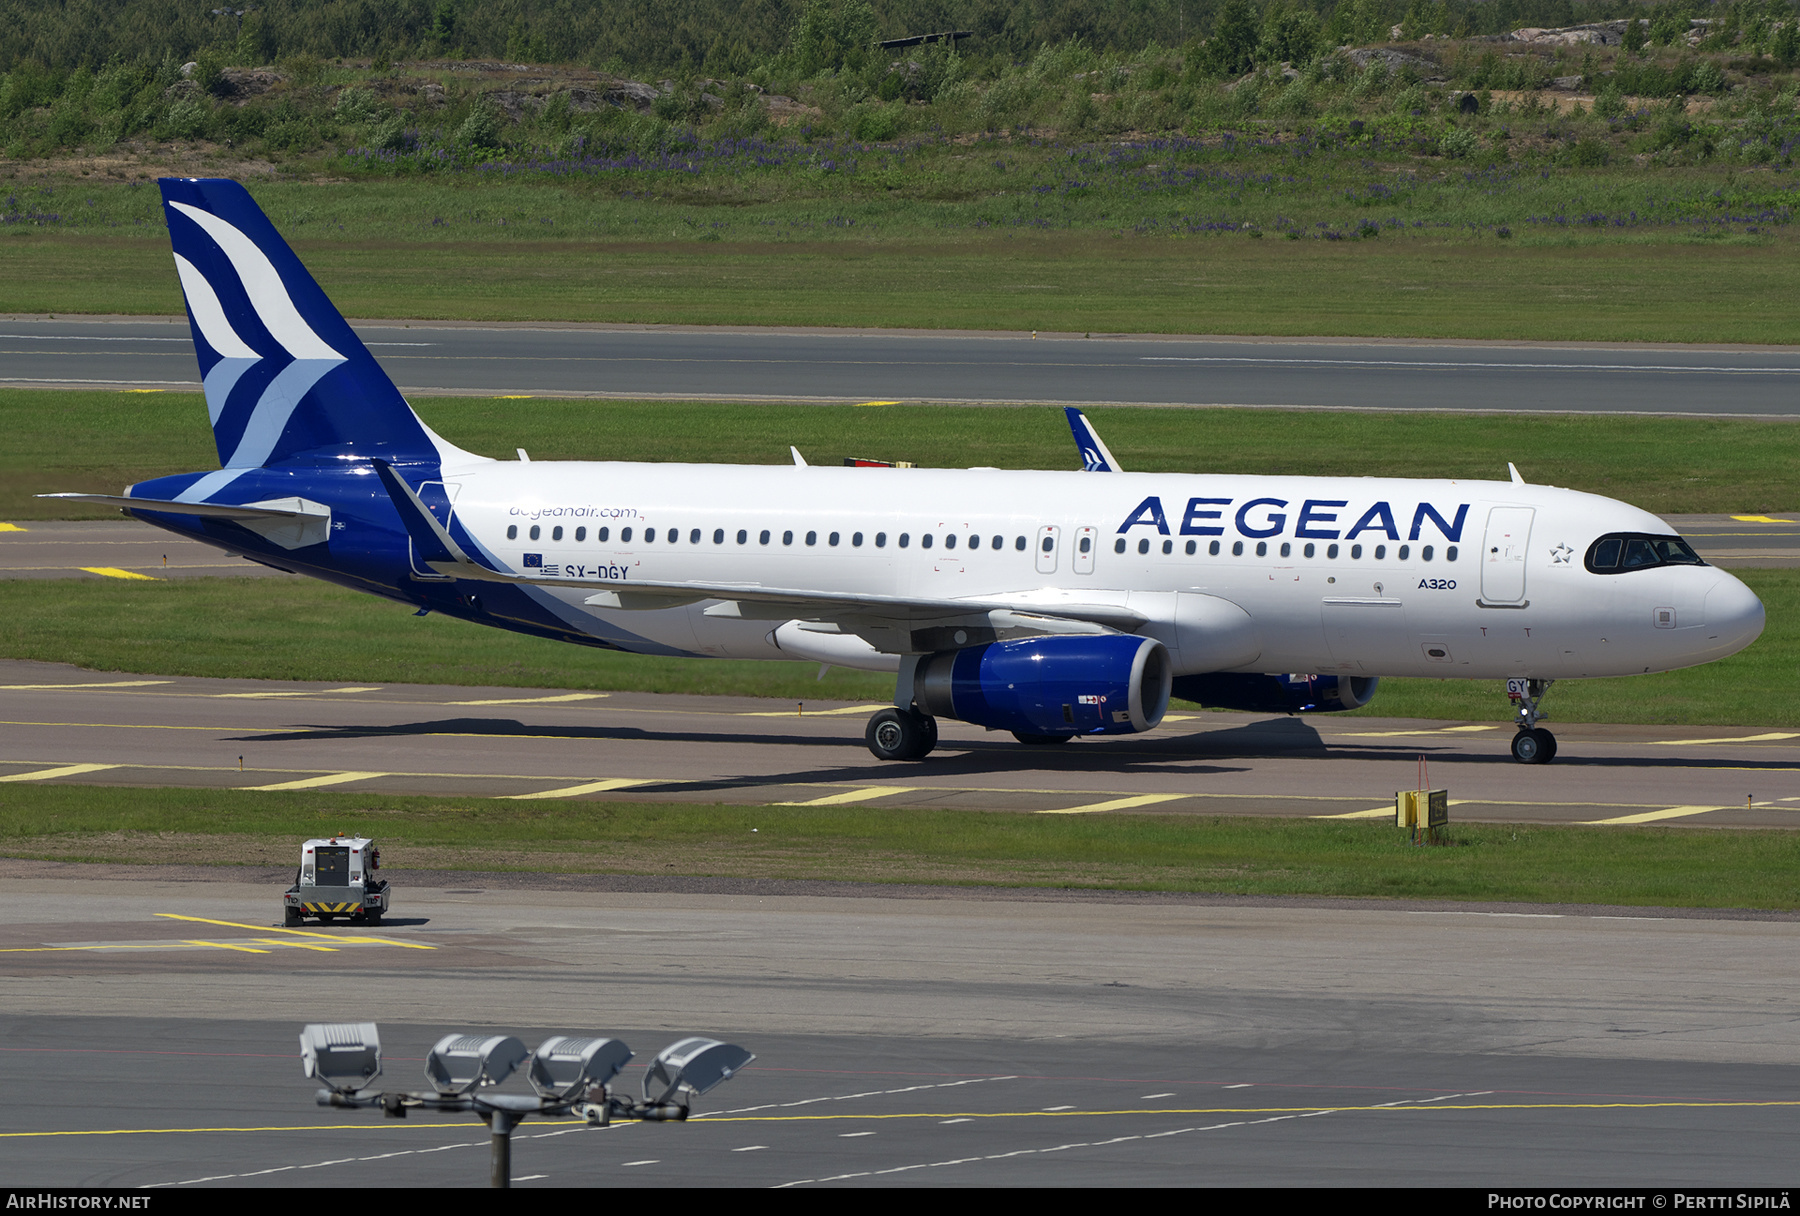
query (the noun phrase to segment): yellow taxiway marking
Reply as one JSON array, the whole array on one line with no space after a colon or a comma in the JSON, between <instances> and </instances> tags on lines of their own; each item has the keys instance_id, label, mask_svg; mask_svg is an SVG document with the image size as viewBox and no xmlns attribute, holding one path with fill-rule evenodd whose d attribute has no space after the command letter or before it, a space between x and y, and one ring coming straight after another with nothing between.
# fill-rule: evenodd
<instances>
[{"instance_id":1,"label":"yellow taxiway marking","mask_svg":"<svg viewBox=\"0 0 1800 1216\"><path fill-rule=\"evenodd\" d=\"M308 789L340 784L390 775L383 772L356 772L343 772L271 784L241 788L252 791L279 791Z\"/></svg>"},{"instance_id":2,"label":"yellow taxiway marking","mask_svg":"<svg viewBox=\"0 0 1800 1216\"><path fill-rule=\"evenodd\" d=\"M444 702L443 704L469 706L531 704L581 701L606 698L609 694L603 693L576 693L569 694L535 697L474 700Z\"/></svg>"},{"instance_id":3,"label":"yellow taxiway marking","mask_svg":"<svg viewBox=\"0 0 1800 1216\"><path fill-rule=\"evenodd\" d=\"M656 779L611 778L582 784L510 796L502 796L506 800L530 800L573 797L588 793L602 792L655 783Z\"/></svg>"},{"instance_id":4,"label":"yellow taxiway marking","mask_svg":"<svg viewBox=\"0 0 1800 1216\"><path fill-rule=\"evenodd\" d=\"M1390 805L1367 810L1335 814L1315 815L1310 817L1316 819L1339 819L1343 820L1364 819L1371 819L1397 816L1396 806Z\"/></svg>"},{"instance_id":5,"label":"yellow taxiway marking","mask_svg":"<svg viewBox=\"0 0 1800 1216\"><path fill-rule=\"evenodd\" d=\"M112 578L131 580L156 581L164 581L151 576L115 567L80 567L81 571Z\"/></svg>"},{"instance_id":6,"label":"yellow taxiway marking","mask_svg":"<svg viewBox=\"0 0 1800 1216\"><path fill-rule=\"evenodd\" d=\"M1681 806L1593 821L1586 821L1585 826L1638 824L1691 816L1715 811L1733 809L1714 805Z\"/></svg>"},{"instance_id":7,"label":"yellow taxiway marking","mask_svg":"<svg viewBox=\"0 0 1800 1216\"><path fill-rule=\"evenodd\" d=\"M1224 1108L1173 1108L1105 1110L966 1112L921 1111L880 1114L749 1115L707 1117L705 1123L757 1123L803 1121L855 1121L1013 1119L1192 1115L1199 1116L1300 1114L1305 1113L1378 1114L1445 1111L1569 1111L1600 1110L1792 1108L1800 1105L1800 1100L1719 1100L1697 1101L1483 1104L1411 1103L1364 1106L1336 1106ZM344 1131L366 1133L371 1125L363 1121L355 1124L267 1126L89 1129L0 1132L0 1138L51 1138L58 1137ZM445 1130L445 1123L383 1123L382 1131ZM584 1120L553 1119L536 1122L533 1126L579 1126Z\"/></svg>"},{"instance_id":8,"label":"yellow taxiway marking","mask_svg":"<svg viewBox=\"0 0 1800 1216\"><path fill-rule=\"evenodd\" d=\"M866 704L825 710L805 711L801 708L794 711L758 711L742 712L734 716L767 717L825 716L864 714L891 707L886 705Z\"/></svg>"},{"instance_id":9,"label":"yellow taxiway marking","mask_svg":"<svg viewBox=\"0 0 1800 1216\"><path fill-rule=\"evenodd\" d=\"M155 913L157 917L182 921L245 929L261 933L282 933L305 938L316 938L343 944L378 944L425 950L435 950L436 946L378 937L341 935L297 929L246 924L172 913Z\"/></svg>"},{"instance_id":10,"label":"yellow taxiway marking","mask_svg":"<svg viewBox=\"0 0 1800 1216\"><path fill-rule=\"evenodd\" d=\"M28 529L9 523L0 523L0 532L23 532L28 531Z\"/></svg>"},{"instance_id":11,"label":"yellow taxiway marking","mask_svg":"<svg viewBox=\"0 0 1800 1216\"><path fill-rule=\"evenodd\" d=\"M1149 794L1113 799L1113 800L1067 808L1048 810L1037 812L1043 814L1075 814L1094 813L1131 808L1185 798L1186 794Z\"/></svg>"},{"instance_id":12,"label":"yellow taxiway marking","mask_svg":"<svg viewBox=\"0 0 1800 1216\"><path fill-rule=\"evenodd\" d=\"M1791 524L1797 521L1771 518L1765 515L1734 515L1729 517L1736 521L1743 522L1769 523L1776 524Z\"/></svg>"},{"instance_id":13,"label":"yellow taxiway marking","mask_svg":"<svg viewBox=\"0 0 1800 1216\"><path fill-rule=\"evenodd\" d=\"M878 786L852 789L806 801L777 803L772 805L800 807L809 807L843 805L865 801L890 795L914 792L910 787L883 787Z\"/></svg>"},{"instance_id":14,"label":"yellow taxiway marking","mask_svg":"<svg viewBox=\"0 0 1800 1216\"><path fill-rule=\"evenodd\" d=\"M96 682L56 684L34 684L0 685L0 690L38 690L93 689L143 687L173 683L166 680L137 680L130 681Z\"/></svg>"},{"instance_id":15,"label":"yellow taxiway marking","mask_svg":"<svg viewBox=\"0 0 1800 1216\"><path fill-rule=\"evenodd\" d=\"M866 401L857 404L860 407L878 407L902 404L900 401Z\"/></svg>"},{"instance_id":16,"label":"yellow taxiway marking","mask_svg":"<svg viewBox=\"0 0 1800 1216\"><path fill-rule=\"evenodd\" d=\"M1656 745L1708 745L1788 740L1800 737L1800 733L1790 732L1772 732L1752 736L1665 740L1648 741Z\"/></svg>"},{"instance_id":17,"label":"yellow taxiway marking","mask_svg":"<svg viewBox=\"0 0 1800 1216\"><path fill-rule=\"evenodd\" d=\"M110 769L118 766L110 764L85 763L0 776L0 782L11 782L45 780Z\"/></svg>"}]
</instances>

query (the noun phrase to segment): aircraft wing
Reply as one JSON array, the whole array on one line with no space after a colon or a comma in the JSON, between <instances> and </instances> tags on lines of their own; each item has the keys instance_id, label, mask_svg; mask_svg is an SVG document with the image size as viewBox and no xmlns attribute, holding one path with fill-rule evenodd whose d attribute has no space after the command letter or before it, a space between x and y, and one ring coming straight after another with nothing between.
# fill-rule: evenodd
<instances>
[{"instance_id":1,"label":"aircraft wing","mask_svg":"<svg viewBox=\"0 0 1800 1216\"><path fill-rule=\"evenodd\" d=\"M987 624L997 632L1038 633L1109 631L1135 632L1148 618L1120 603L1076 599L1059 590L1029 591L1007 596L976 599L938 599L722 582L667 582L542 576L497 570L472 558L450 535L400 477L384 460L372 462L402 517L420 562L441 575L474 581L595 591L586 601L589 605L625 610L650 610L675 607L710 599L724 602L708 610L709 615L772 620L803 619L851 622L858 633L889 634L925 623L989 618Z\"/></svg>"}]
</instances>

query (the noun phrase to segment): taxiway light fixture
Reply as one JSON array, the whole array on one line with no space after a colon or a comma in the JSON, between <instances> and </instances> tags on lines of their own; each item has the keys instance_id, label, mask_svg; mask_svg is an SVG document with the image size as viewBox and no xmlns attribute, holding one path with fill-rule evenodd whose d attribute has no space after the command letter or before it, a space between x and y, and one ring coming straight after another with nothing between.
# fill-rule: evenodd
<instances>
[{"instance_id":1,"label":"taxiway light fixture","mask_svg":"<svg viewBox=\"0 0 1800 1216\"><path fill-rule=\"evenodd\" d=\"M471 1112L489 1125L492 1143L491 1186L511 1186L511 1133L527 1116L572 1116L603 1127L616 1117L652 1122L685 1121L689 1116L689 1101L728 1079L756 1057L738 1046L703 1037L682 1038L654 1058L644 1083L645 1101L635 1101L610 1092L609 1083L634 1055L625 1043L599 1035L554 1036L530 1053L516 1036L463 1033L445 1035L429 1052L424 1071L435 1092L378 1092L364 1088L380 1071L379 1035L374 1023L308 1024L300 1035L305 1076L323 1080L330 1087L317 1092L318 1104L341 1109L381 1109L389 1118L406 1118L410 1109ZM527 1076L535 1095L482 1092L507 1079L529 1055Z\"/></svg>"},{"instance_id":2,"label":"taxiway light fixture","mask_svg":"<svg viewBox=\"0 0 1800 1216\"><path fill-rule=\"evenodd\" d=\"M702 1095L731 1077L755 1056L738 1046L702 1037L690 1037L670 1045L657 1054L647 1071L643 1083L645 1103L656 1106L675 1100L679 1091L686 1090L696 1096ZM660 1092L652 1098L653 1089Z\"/></svg>"},{"instance_id":3,"label":"taxiway light fixture","mask_svg":"<svg viewBox=\"0 0 1800 1216\"><path fill-rule=\"evenodd\" d=\"M448 1034L436 1043L428 1055L425 1067L426 1076L440 1096L453 1097L465 1095L479 1088L495 1086L504 1081L528 1056L528 1049L513 1035Z\"/></svg>"},{"instance_id":4,"label":"taxiway light fixture","mask_svg":"<svg viewBox=\"0 0 1800 1216\"><path fill-rule=\"evenodd\" d=\"M544 1041L531 1056L527 1076L534 1090L543 1099L576 1099L595 1086L605 1086L635 1054L619 1040L596 1037L557 1036Z\"/></svg>"},{"instance_id":5,"label":"taxiway light fixture","mask_svg":"<svg viewBox=\"0 0 1800 1216\"><path fill-rule=\"evenodd\" d=\"M335 1092L347 1095L359 1091L381 1073L381 1050L378 1029L375 1023L325 1023L305 1025L300 1035L300 1041L304 1076L319 1080Z\"/></svg>"}]
</instances>

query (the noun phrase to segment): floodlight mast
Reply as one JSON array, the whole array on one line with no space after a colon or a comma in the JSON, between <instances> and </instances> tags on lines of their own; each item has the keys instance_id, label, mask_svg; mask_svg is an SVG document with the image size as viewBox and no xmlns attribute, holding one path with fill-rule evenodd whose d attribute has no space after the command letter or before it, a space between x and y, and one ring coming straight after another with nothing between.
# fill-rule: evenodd
<instances>
[{"instance_id":1,"label":"floodlight mast","mask_svg":"<svg viewBox=\"0 0 1800 1216\"><path fill-rule=\"evenodd\" d=\"M380 1073L379 1033L375 1023L306 1025L300 1036L304 1074L327 1083L315 1096L320 1106L353 1109L380 1108L388 1118L405 1118L409 1109L472 1112L489 1125L491 1136L490 1186L507 1189L511 1176L511 1133L527 1116L573 1115L597 1126L609 1126L614 1116L640 1121L686 1121L692 1099L710 1091L754 1059L754 1054L734 1045L699 1037L680 1040L657 1054L645 1076L641 1102L612 1093L608 1084L634 1055L624 1042L600 1036L554 1036L528 1054L521 1040L513 1036L471 1033L445 1035L429 1052L424 1070L434 1092L375 1092L365 1087ZM528 1058L527 1076L536 1096L480 1092L500 1085Z\"/></svg>"}]
</instances>

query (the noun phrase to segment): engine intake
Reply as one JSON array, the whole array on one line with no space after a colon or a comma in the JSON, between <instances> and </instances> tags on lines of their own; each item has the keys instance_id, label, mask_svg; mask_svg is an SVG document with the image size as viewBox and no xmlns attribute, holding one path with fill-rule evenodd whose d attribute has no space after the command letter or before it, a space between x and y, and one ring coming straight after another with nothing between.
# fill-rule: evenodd
<instances>
[{"instance_id":1,"label":"engine intake","mask_svg":"<svg viewBox=\"0 0 1800 1216\"><path fill-rule=\"evenodd\" d=\"M1360 708L1369 703L1377 691L1380 677L1325 676L1298 674L1211 673L1178 677L1173 682L1173 696L1209 707L1260 713L1335 712Z\"/></svg>"},{"instance_id":2,"label":"engine intake","mask_svg":"<svg viewBox=\"0 0 1800 1216\"><path fill-rule=\"evenodd\" d=\"M919 663L914 680L914 702L928 714L1031 735L1121 734L1148 731L1159 724L1168 706L1173 669L1166 648L1155 639L1113 634L1042 637L1000 642L932 654Z\"/></svg>"}]
</instances>

